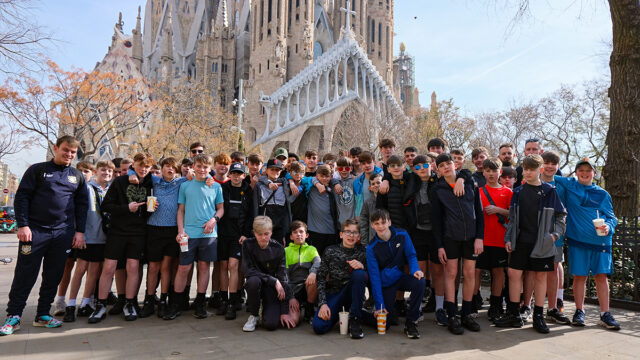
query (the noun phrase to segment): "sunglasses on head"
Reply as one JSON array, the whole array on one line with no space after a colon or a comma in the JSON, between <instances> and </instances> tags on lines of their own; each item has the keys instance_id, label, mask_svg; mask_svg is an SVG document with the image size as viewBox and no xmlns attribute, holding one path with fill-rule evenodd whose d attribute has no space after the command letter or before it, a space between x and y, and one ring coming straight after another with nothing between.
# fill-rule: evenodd
<instances>
[{"instance_id":1,"label":"sunglasses on head","mask_svg":"<svg viewBox=\"0 0 640 360\"><path fill-rule=\"evenodd\" d=\"M204 152L204 150L200 150L195 149L191 150L192 155L193 154L197 154L196 153L200 154Z\"/></svg>"},{"instance_id":2,"label":"sunglasses on head","mask_svg":"<svg viewBox=\"0 0 640 360\"><path fill-rule=\"evenodd\" d=\"M423 164L418 164L414 166L414 169L417 170L423 169L427 169L429 168L429 164L427 163Z\"/></svg>"},{"instance_id":3,"label":"sunglasses on head","mask_svg":"<svg viewBox=\"0 0 640 360\"><path fill-rule=\"evenodd\" d=\"M337 169L339 172L347 171L351 171L351 167L349 166L338 166Z\"/></svg>"}]
</instances>

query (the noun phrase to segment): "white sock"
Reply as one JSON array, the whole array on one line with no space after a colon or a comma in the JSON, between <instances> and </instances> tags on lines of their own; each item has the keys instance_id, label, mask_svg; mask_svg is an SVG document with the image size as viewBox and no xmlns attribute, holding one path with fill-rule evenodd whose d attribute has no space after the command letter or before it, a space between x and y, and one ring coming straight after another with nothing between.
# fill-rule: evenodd
<instances>
[{"instance_id":1,"label":"white sock","mask_svg":"<svg viewBox=\"0 0 640 360\"><path fill-rule=\"evenodd\" d=\"M65 296L56 296L55 301L56 302L64 302L65 300Z\"/></svg>"},{"instance_id":2,"label":"white sock","mask_svg":"<svg viewBox=\"0 0 640 360\"><path fill-rule=\"evenodd\" d=\"M563 300L563 297L564 289L558 289L557 292L557 299Z\"/></svg>"},{"instance_id":3,"label":"white sock","mask_svg":"<svg viewBox=\"0 0 640 360\"><path fill-rule=\"evenodd\" d=\"M91 302L91 299L89 298L82 298L81 307L85 307L87 305Z\"/></svg>"},{"instance_id":4,"label":"white sock","mask_svg":"<svg viewBox=\"0 0 640 360\"><path fill-rule=\"evenodd\" d=\"M76 300L75 298L73 299L69 299L68 304L68 306L74 306L75 308L76 304Z\"/></svg>"},{"instance_id":5,"label":"white sock","mask_svg":"<svg viewBox=\"0 0 640 360\"><path fill-rule=\"evenodd\" d=\"M600 311L600 316L603 316L605 312L606 311Z\"/></svg>"},{"instance_id":6,"label":"white sock","mask_svg":"<svg viewBox=\"0 0 640 360\"><path fill-rule=\"evenodd\" d=\"M436 310L443 309L444 296L437 296L437 295L435 296L436 302Z\"/></svg>"}]
</instances>

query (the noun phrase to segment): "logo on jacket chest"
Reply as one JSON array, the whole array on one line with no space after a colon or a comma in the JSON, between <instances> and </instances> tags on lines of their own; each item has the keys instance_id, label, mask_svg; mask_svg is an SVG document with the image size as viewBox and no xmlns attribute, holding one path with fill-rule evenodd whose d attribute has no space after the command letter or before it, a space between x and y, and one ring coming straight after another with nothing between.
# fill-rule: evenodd
<instances>
[{"instance_id":1,"label":"logo on jacket chest","mask_svg":"<svg viewBox=\"0 0 640 360\"><path fill-rule=\"evenodd\" d=\"M76 176L68 175L70 176L67 176L68 181L73 184L76 184L78 181Z\"/></svg>"},{"instance_id":2,"label":"logo on jacket chest","mask_svg":"<svg viewBox=\"0 0 640 360\"><path fill-rule=\"evenodd\" d=\"M127 197L129 202L145 202L146 200L146 189L143 187L139 187L135 185L131 185L127 187Z\"/></svg>"}]
</instances>

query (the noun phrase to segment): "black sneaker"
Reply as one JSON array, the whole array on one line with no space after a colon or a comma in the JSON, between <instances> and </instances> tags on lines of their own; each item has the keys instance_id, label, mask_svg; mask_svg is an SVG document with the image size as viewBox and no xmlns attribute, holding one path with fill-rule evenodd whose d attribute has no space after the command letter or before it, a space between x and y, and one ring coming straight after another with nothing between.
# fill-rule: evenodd
<instances>
[{"instance_id":1,"label":"black sneaker","mask_svg":"<svg viewBox=\"0 0 640 360\"><path fill-rule=\"evenodd\" d=\"M476 311L482 309L483 305L483 299L480 293L475 293L477 294L473 295L472 301L475 309Z\"/></svg>"},{"instance_id":2,"label":"black sneaker","mask_svg":"<svg viewBox=\"0 0 640 360\"><path fill-rule=\"evenodd\" d=\"M148 296L145 300L142 308L140 312L140 318L145 318L151 316L155 311L155 296L151 296L151 297Z\"/></svg>"},{"instance_id":3,"label":"black sneaker","mask_svg":"<svg viewBox=\"0 0 640 360\"><path fill-rule=\"evenodd\" d=\"M549 328L546 323L546 322L542 313L538 314L534 314L533 317L533 328L540 333L545 334L549 333Z\"/></svg>"},{"instance_id":4,"label":"black sneaker","mask_svg":"<svg viewBox=\"0 0 640 360\"><path fill-rule=\"evenodd\" d=\"M503 310L501 306L500 307L493 305L489 307L488 312L487 311L488 320L492 322L497 318L503 313Z\"/></svg>"},{"instance_id":5,"label":"black sneaker","mask_svg":"<svg viewBox=\"0 0 640 360\"><path fill-rule=\"evenodd\" d=\"M87 317L89 316L93 313L94 309L88 304L87 304L84 306L79 308L77 312L77 316L80 317Z\"/></svg>"},{"instance_id":6,"label":"black sneaker","mask_svg":"<svg viewBox=\"0 0 640 360\"><path fill-rule=\"evenodd\" d=\"M178 299L178 309L181 311L187 311L193 308L193 304L190 305L190 294L185 291L180 299Z\"/></svg>"},{"instance_id":7,"label":"black sneaker","mask_svg":"<svg viewBox=\"0 0 640 360\"><path fill-rule=\"evenodd\" d=\"M118 298L114 305L113 306L108 312L109 315L117 315L122 313L126 302L126 299L122 298Z\"/></svg>"},{"instance_id":8,"label":"black sneaker","mask_svg":"<svg viewBox=\"0 0 640 360\"><path fill-rule=\"evenodd\" d=\"M577 309L574 314L572 321L572 325L578 327L584 327L585 325L585 314L583 310L579 309Z\"/></svg>"},{"instance_id":9,"label":"black sneaker","mask_svg":"<svg viewBox=\"0 0 640 360\"><path fill-rule=\"evenodd\" d=\"M163 319L166 320L174 320L176 317L181 315L181 313L179 309L179 306L174 302L170 302L170 304L168 305L164 315L163 314Z\"/></svg>"},{"instance_id":10,"label":"black sneaker","mask_svg":"<svg viewBox=\"0 0 640 360\"><path fill-rule=\"evenodd\" d=\"M523 305L520 308L520 317L522 318L523 322L527 322L531 317L531 309L529 306Z\"/></svg>"},{"instance_id":11,"label":"black sneaker","mask_svg":"<svg viewBox=\"0 0 640 360\"><path fill-rule=\"evenodd\" d=\"M463 316L462 319L462 325L467 329L471 331L476 332L480 331L480 325L475 321L474 317L470 314L469 315Z\"/></svg>"},{"instance_id":12,"label":"black sneaker","mask_svg":"<svg viewBox=\"0 0 640 360\"><path fill-rule=\"evenodd\" d=\"M206 303L203 301L194 301L194 311L193 316L198 319L203 319L207 317L208 316L206 308Z\"/></svg>"},{"instance_id":13,"label":"black sneaker","mask_svg":"<svg viewBox=\"0 0 640 360\"><path fill-rule=\"evenodd\" d=\"M352 339L360 339L364 338L364 335L363 331L361 327L359 318L355 317L350 317L349 320L348 328L349 334Z\"/></svg>"},{"instance_id":14,"label":"black sneaker","mask_svg":"<svg viewBox=\"0 0 640 360\"><path fill-rule=\"evenodd\" d=\"M396 315L399 317L406 317L407 309L405 300L396 300L395 303Z\"/></svg>"},{"instance_id":15,"label":"black sneaker","mask_svg":"<svg viewBox=\"0 0 640 360\"><path fill-rule=\"evenodd\" d=\"M436 311L435 292L436 291L432 291L426 303L423 307L422 309L422 313L432 313Z\"/></svg>"},{"instance_id":16,"label":"black sneaker","mask_svg":"<svg viewBox=\"0 0 640 360\"><path fill-rule=\"evenodd\" d=\"M548 320L552 321L556 323L566 325L570 325L572 321L561 312L557 309L551 309L549 310L548 310L546 315Z\"/></svg>"},{"instance_id":17,"label":"black sneaker","mask_svg":"<svg viewBox=\"0 0 640 360\"><path fill-rule=\"evenodd\" d=\"M420 334L418 331L416 323L410 320L406 320L404 330L405 336L406 334L408 338L413 339L418 339L420 338Z\"/></svg>"},{"instance_id":18,"label":"black sneaker","mask_svg":"<svg viewBox=\"0 0 640 360\"><path fill-rule=\"evenodd\" d=\"M462 335L464 333L464 329L462 325L456 316L453 316L448 318L448 324L447 326L449 330L452 334L458 335Z\"/></svg>"},{"instance_id":19,"label":"black sneaker","mask_svg":"<svg viewBox=\"0 0 640 360\"><path fill-rule=\"evenodd\" d=\"M439 309L435 312L435 316L436 324L440 326L448 326L448 318L446 313L444 309Z\"/></svg>"},{"instance_id":20,"label":"black sneaker","mask_svg":"<svg viewBox=\"0 0 640 360\"><path fill-rule=\"evenodd\" d=\"M224 316L226 313L229 302L223 300L221 304L216 310L215 314L218 316Z\"/></svg>"},{"instance_id":21,"label":"black sneaker","mask_svg":"<svg viewBox=\"0 0 640 360\"><path fill-rule=\"evenodd\" d=\"M137 320L138 316L138 315L137 311L133 302L127 302L124 307L123 310L124 319L127 321L133 321Z\"/></svg>"},{"instance_id":22,"label":"black sneaker","mask_svg":"<svg viewBox=\"0 0 640 360\"><path fill-rule=\"evenodd\" d=\"M93 312L89 317L88 319L88 323L94 324L99 322L106 318L107 311L105 305L101 302L97 302L96 304L96 308Z\"/></svg>"},{"instance_id":23,"label":"black sneaker","mask_svg":"<svg viewBox=\"0 0 640 360\"><path fill-rule=\"evenodd\" d=\"M230 301L227 305L226 307L225 318L227 320L234 320L236 317L236 309L234 304Z\"/></svg>"},{"instance_id":24,"label":"black sneaker","mask_svg":"<svg viewBox=\"0 0 640 360\"><path fill-rule=\"evenodd\" d=\"M507 313L495 319L493 323L497 327L510 327L521 328L524 324L524 322L520 316L515 314Z\"/></svg>"},{"instance_id":25,"label":"black sneaker","mask_svg":"<svg viewBox=\"0 0 640 360\"><path fill-rule=\"evenodd\" d=\"M208 307L214 309L218 309L222 304L222 298L219 292L215 292L208 300Z\"/></svg>"},{"instance_id":26,"label":"black sneaker","mask_svg":"<svg viewBox=\"0 0 640 360\"><path fill-rule=\"evenodd\" d=\"M76 319L76 314L75 316L76 308L75 306L67 306L65 309L65 313L63 318L63 322L74 322Z\"/></svg>"},{"instance_id":27,"label":"black sneaker","mask_svg":"<svg viewBox=\"0 0 640 360\"><path fill-rule=\"evenodd\" d=\"M106 303L108 305L116 305L114 304L118 301L118 297L112 292L109 292Z\"/></svg>"},{"instance_id":28,"label":"black sneaker","mask_svg":"<svg viewBox=\"0 0 640 360\"><path fill-rule=\"evenodd\" d=\"M162 301L162 300L158 302L156 313L158 317L159 318L163 318L166 313L167 308L167 304L166 301Z\"/></svg>"}]
</instances>

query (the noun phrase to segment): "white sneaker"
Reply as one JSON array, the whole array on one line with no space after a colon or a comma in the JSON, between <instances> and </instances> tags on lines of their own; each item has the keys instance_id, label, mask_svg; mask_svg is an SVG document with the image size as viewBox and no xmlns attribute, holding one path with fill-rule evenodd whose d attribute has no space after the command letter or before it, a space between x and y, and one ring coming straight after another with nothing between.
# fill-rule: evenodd
<instances>
[{"instance_id":1,"label":"white sneaker","mask_svg":"<svg viewBox=\"0 0 640 360\"><path fill-rule=\"evenodd\" d=\"M248 332L253 332L258 322L258 317L251 315L250 315L247 321L244 325L243 327L243 331Z\"/></svg>"},{"instance_id":2,"label":"white sneaker","mask_svg":"<svg viewBox=\"0 0 640 360\"><path fill-rule=\"evenodd\" d=\"M52 313L56 316L60 316L65 314L66 310L66 304L65 299L55 300L52 306Z\"/></svg>"}]
</instances>

